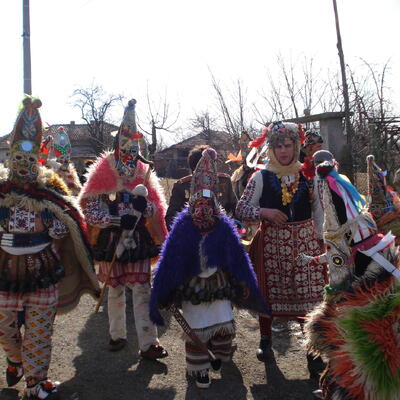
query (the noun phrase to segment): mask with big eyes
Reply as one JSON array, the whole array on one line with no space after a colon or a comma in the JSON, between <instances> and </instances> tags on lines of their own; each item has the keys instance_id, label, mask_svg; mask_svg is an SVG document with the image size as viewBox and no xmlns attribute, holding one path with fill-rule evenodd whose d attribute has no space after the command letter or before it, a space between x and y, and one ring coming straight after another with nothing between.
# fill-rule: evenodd
<instances>
[{"instance_id":1,"label":"mask with big eyes","mask_svg":"<svg viewBox=\"0 0 400 400\"><path fill-rule=\"evenodd\" d=\"M353 274L354 266L350 262L351 255L349 246L342 241L344 243L336 243L332 241L325 239L326 247L326 260L328 264L329 270L329 279L331 285L339 285L349 278L349 276Z\"/></svg>"},{"instance_id":2,"label":"mask with big eyes","mask_svg":"<svg viewBox=\"0 0 400 400\"><path fill-rule=\"evenodd\" d=\"M214 224L214 206L212 198L207 198L201 197L194 202L192 214L193 222L197 225L201 227L205 227Z\"/></svg>"},{"instance_id":3,"label":"mask with big eyes","mask_svg":"<svg viewBox=\"0 0 400 400\"><path fill-rule=\"evenodd\" d=\"M10 168L11 176L12 180L21 183L27 183L34 182L38 175L38 157L35 153L33 144L29 141L20 141L15 144L11 150Z\"/></svg>"}]
</instances>

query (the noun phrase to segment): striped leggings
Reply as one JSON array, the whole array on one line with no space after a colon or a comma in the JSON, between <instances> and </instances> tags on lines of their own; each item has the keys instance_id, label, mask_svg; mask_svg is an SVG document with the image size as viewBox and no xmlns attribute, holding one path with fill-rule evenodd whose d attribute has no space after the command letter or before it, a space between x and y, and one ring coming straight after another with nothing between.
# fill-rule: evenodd
<instances>
[{"instance_id":1,"label":"striped leggings","mask_svg":"<svg viewBox=\"0 0 400 400\"><path fill-rule=\"evenodd\" d=\"M186 358L187 370L189 374L206 371L210 368L210 360L208 354L205 354L196 344L188 340L185 342ZM205 343L209 349L213 352L217 359L219 359L224 362L227 362L231 360L232 352L232 342L235 334L230 333L228 334L216 334Z\"/></svg>"}]
</instances>

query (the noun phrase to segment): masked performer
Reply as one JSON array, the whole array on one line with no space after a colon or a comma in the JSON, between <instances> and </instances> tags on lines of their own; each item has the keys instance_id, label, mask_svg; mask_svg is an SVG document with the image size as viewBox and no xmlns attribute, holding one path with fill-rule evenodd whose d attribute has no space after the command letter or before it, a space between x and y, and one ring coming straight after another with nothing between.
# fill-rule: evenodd
<instances>
[{"instance_id":1,"label":"masked performer","mask_svg":"<svg viewBox=\"0 0 400 400\"><path fill-rule=\"evenodd\" d=\"M26 383L25 396L31 399L53 399L58 398L57 388L46 378L51 358L53 324L57 309L61 312L69 311L76 306L82 293L87 292L94 294L98 291L98 283L95 275L88 245L85 238L85 225L78 207L66 194L66 187L56 174L40 165L38 161L42 135L42 124L38 109L41 105L40 99L25 97L10 140L10 154L9 169L2 169L0 175L0 343L7 357L8 365L6 375L8 386L14 386L24 375ZM25 327L23 336L19 330L23 323Z\"/></svg>"},{"instance_id":2,"label":"masked performer","mask_svg":"<svg viewBox=\"0 0 400 400\"><path fill-rule=\"evenodd\" d=\"M55 170L57 173L63 180L74 196L78 196L82 187L76 170L71 160L71 155L72 149L70 141L67 133L63 127L59 127L53 139L53 148L57 163L58 163L57 167Z\"/></svg>"},{"instance_id":3,"label":"masked performer","mask_svg":"<svg viewBox=\"0 0 400 400\"><path fill-rule=\"evenodd\" d=\"M184 317L197 337L214 352L216 359L210 363L208 355L194 342L187 337L185 343L187 371L195 376L197 387L206 388L210 386L209 370L210 366L216 371L220 370L222 361L230 361L232 341L235 331L231 302L241 307L265 313L266 307L258 288L256 279L248 256L240 242L239 236L232 221L218 204L216 191L218 186L218 177L215 165L217 155L214 149L206 148L194 171L191 183L189 205L176 218L163 248L154 280L151 301L150 314L153 321L162 325L163 321L158 309L173 304L182 308Z\"/></svg>"},{"instance_id":4,"label":"masked performer","mask_svg":"<svg viewBox=\"0 0 400 400\"><path fill-rule=\"evenodd\" d=\"M194 169L195 170L196 166L202 155L203 150L209 146L205 145L201 145L193 148L189 153L187 161L192 174L179 179L174 185L172 191L166 215L166 222L169 229L172 225L173 219L178 212L182 211L189 199L190 186ZM237 200L233 190L229 175L222 173L218 173L219 183L216 191L219 203L222 205L227 213L233 215L236 207Z\"/></svg>"},{"instance_id":5,"label":"masked performer","mask_svg":"<svg viewBox=\"0 0 400 400\"><path fill-rule=\"evenodd\" d=\"M238 217L243 220L261 221L260 228L253 241L250 253L254 263L260 287L273 316L288 319L295 319L303 317L315 306L321 302L326 278L326 266L322 264L308 265L297 260L298 254L305 253L311 256L319 253L322 239L322 225L323 221L319 220L315 227L312 217L312 208L311 185L301 172L301 165L298 158L303 132L297 124L277 122L264 129L263 136L267 141L268 147L266 153L268 158L266 168L254 173L238 203L236 211ZM270 353L271 337L271 320L259 316L261 339L257 355L260 361L265 361ZM309 358L309 368L311 373L313 360ZM261 146L260 139L255 139Z\"/></svg>"},{"instance_id":6,"label":"masked performer","mask_svg":"<svg viewBox=\"0 0 400 400\"><path fill-rule=\"evenodd\" d=\"M317 165L317 173L323 180L324 237L326 244L326 252L316 257L308 259L310 263L320 262L322 258L327 261L329 268L329 284L325 289L324 302L308 315L308 321L305 327L308 340L306 344L312 353L323 355L327 362L327 367L320 379L321 390L314 393L322 399L353 400L369 399L380 400L396 400L400 398L399 326L400 320L400 288L399 251L395 243L395 238L388 228L396 221L396 211L384 179L384 174L369 155L370 200L373 202L366 206L364 199L346 177L337 173L332 162L327 160ZM367 208L380 219L379 230Z\"/></svg>"},{"instance_id":7,"label":"masked performer","mask_svg":"<svg viewBox=\"0 0 400 400\"><path fill-rule=\"evenodd\" d=\"M137 132L135 118L135 100L130 100L117 135L114 152L109 152L100 157L89 169L86 182L79 198L88 223L92 226L91 235L95 259L100 263L99 280L109 285L108 298L108 313L110 329L110 351L122 350L126 342L125 287L131 287L136 327L141 356L150 359L164 358L168 354L159 343L156 326L149 320L149 310L151 259L159 254L159 246L164 240L167 232L164 219L166 206L165 199L155 173L151 171L148 162L140 155L138 139L142 136ZM107 280L107 274L111 267L111 277Z\"/></svg>"}]
</instances>

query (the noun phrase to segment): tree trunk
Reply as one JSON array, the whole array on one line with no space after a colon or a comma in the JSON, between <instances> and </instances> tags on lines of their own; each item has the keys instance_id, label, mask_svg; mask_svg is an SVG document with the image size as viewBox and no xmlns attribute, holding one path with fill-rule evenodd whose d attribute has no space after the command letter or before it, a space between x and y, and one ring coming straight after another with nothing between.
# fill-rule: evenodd
<instances>
[{"instance_id":1,"label":"tree trunk","mask_svg":"<svg viewBox=\"0 0 400 400\"><path fill-rule=\"evenodd\" d=\"M335 17L337 40L338 55L339 55L341 71L345 112L345 126L347 137L347 148L346 155L342 161L341 165L343 172L345 172L351 180L354 180L354 175L352 158L353 138L353 127L351 123L350 116L350 109L348 89L347 81L346 76L346 69L340 31L339 18L337 8L336 0L333 0L333 4Z\"/></svg>"}]
</instances>

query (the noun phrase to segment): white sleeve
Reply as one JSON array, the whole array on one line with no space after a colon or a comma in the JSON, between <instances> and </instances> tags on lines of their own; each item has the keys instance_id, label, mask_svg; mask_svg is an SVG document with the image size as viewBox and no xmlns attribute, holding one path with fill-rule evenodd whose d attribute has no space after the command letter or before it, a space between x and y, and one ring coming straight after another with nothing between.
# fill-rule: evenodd
<instances>
[{"instance_id":1,"label":"white sleeve","mask_svg":"<svg viewBox=\"0 0 400 400\"><path fill-rule=\"evenodd\" d=\"M243 220L252 221L260 221L260 207L259 202L262 194L263 188L263 179L261 171L256 171L251 178L248 183L237 205L236 210L236 215L239 219Z\"/></svg>"}]
</instances>

